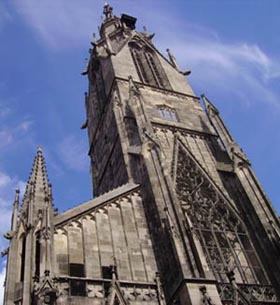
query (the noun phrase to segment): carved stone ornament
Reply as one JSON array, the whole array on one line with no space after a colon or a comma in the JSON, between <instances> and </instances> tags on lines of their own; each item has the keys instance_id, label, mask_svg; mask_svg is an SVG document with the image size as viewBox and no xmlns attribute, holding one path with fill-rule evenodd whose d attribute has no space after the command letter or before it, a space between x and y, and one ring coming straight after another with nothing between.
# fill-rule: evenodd
<instances>
[{"instance_id":1,"label":"carved stone ornament","mask_svg":"<svg viewBox=\"0 0 280 305\"><path fill-rule=\"evenodd\" d=\"M201 286L199 289L202 295L201 300L201 305L215 305L212 300L210 296L208 295L206 286Z\"/></svg>"},{"instance_id":2,"label":"carved stone ornament","mask_svg":"<svg viewBox=\"0 0 280 305\"><path fill-rule=\"evenodd\" d=\"M1 257L2 257L6 256L9 252L9 247L8 247L1 252Z\"/></svg>"},{"instance_id":3,"label":"carved stone ornament","mask_svg":"<svg viewBox=\"0 0 280 305\"><path fill-rule=\"evenodd\" d=\"M12 230L9 231L5 233L4 232L4 236L3 234L4 238L8 239L8 240L12 239L14 235L14 231L10 231Z\"/></svg>"},{"instance_id":4,"label":"carved stone ornament","mask_svg":"<svg viewBox=\"0 0 280 305\"><path fill-rule=\"evenodd\" d=\"M120 286L119 282L117 280L113 279L111 283L111 285L109 289L109 293L106 301L106 305L128 305L127 301L126 301L122 292Z\"/></svg>"},{"instance_id":5,"label":"carved stone ornament","mask_svg":"<svg viewBox=\"0 0 280 305\"><path fill-rule=\"evenodd\" d=\"M59 292L56 281L53 279L48 278L47 274L45 279L41 284L35 279L34 287L32 296L32 300L34 305L54 305L56 304L56 300L58 296Z\"/></svg>"}]
</instances>

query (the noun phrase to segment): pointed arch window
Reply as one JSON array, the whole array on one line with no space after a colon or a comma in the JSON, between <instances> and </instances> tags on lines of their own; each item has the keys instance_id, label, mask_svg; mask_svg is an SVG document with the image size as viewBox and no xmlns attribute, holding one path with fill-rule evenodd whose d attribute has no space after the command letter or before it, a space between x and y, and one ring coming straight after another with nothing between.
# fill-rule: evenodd
<instances>
[{"instance_id":1,"label":"pointed arch window","mask_svg":"<svg viewBox=\"0 0 280 305\"><path fill-rule=\"evenodd\" d=\"M171 121L178 122L178 117L177 113L175 109L167 106L165 105L159 105L161 106L157 106L157 111L160 117L163 119Z\"/></svg>"},{"instance_id":2,"label":"pointed arch window","mask_svg":"<svg viewBox=\"0 0 280 305\"><path fill-rule=\"evenodd\" d=\"M134 64L138 73L140 79L143 83L157 87L163 88L171 90L170 84L164 70L162 67L157 55L156 52L142 41L138 40L130 43L130 48Z\"/></svg>"},{"instance_id":3,"label":"pointed arch window","mask_svg":"<svg viewBox=\"0 0 280 305\"><path fill-rule=\"evenodd\" d=\"M220 282L228 282L227 272L234 271L236 283L253 284L268 284L267 278L249 236L245 226L235 210L211 182L199 167L183 145L178 144L178 149L176 171L176 190L182 206L188 226L192 229L194 239L199 241L206 258L207 264L212 270L216 278Z\"/></svg>"}]
</instances>

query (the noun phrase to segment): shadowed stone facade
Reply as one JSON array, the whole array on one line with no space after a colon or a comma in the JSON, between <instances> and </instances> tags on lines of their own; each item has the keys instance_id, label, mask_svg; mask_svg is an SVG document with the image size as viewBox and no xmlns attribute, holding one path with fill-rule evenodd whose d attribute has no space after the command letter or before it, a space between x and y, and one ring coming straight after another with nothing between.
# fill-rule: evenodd
<instances>
[{"instance_id":1,"label":"shadowed stone facade","mask_svg":"<svg viewBox=\"0 0 280 305\"><path fill-rule=\"evenodd\" d=\"M100 29L100 39L92 43L91 55L87 68L83 73L89 80L89 88L85 98L87 120L83 127L88 129L94 198L59 215L53 210L52 195L41 148L37 152L21 207L16 193L11 228L4 236L10 240L9 248L2 253L7 256L7 272L5 288L5 305L55 304L138 305L181 305L280 304L280 232L279 219L255 176L248 159L230 134L222 120L218 111L206 97L202 96L203 107L185 77L191 72L180 70L172 53L168 49L168 60L159 52L152 43L153 34L135 31L136 18L123 14L120 18L113 15L111 5L104 5L105 18Z\"/></svg>"}]
</instances>

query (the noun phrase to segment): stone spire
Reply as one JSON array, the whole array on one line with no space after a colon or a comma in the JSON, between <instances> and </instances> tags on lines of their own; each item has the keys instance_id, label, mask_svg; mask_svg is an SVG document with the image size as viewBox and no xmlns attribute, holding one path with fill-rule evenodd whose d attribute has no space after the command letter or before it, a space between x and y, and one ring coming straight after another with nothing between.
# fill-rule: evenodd
<instances>
[{"instance_id":1,"label":"stone spire","mask_svg":"<svg viewBox=\"0 0 280 305\"><path fill-rule=\"evenodd\" d=\"M31 171L27 184L23 200L22 209L25 213L24 213L28 218L28 223L31 223L38 213L38 211L43 209L48 201L48 203L52 202L52 198L51 185L48 180L48 177L45 162L43 155L42 148L39 146L37 150L37 153L34 159L33 165Z\"/></svg>"}]
</instances>

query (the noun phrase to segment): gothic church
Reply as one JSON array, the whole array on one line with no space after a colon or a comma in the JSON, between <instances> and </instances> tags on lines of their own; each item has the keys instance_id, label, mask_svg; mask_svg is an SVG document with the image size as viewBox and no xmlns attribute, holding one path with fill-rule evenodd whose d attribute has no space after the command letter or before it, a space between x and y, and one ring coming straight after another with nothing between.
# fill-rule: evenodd
<instances>
[{"instance_id":1,"label":"gothic church","mask_svg":"<svg viewBox=\"0 0 280 305\"><path fill-rule=\"evenodd\" d=\"M21 206L18 191L15 197L11 228L4 236L11 242L2 255L7 255L7 270L5 286L5 305L73 304L78 305L172 305L219 305L280 304L280 231L279 218L261 187L246 156L232 137L216 108L205 96L201 96L203 107L185 77L191 72L180 70L173 55L168 50L168 58L164 57L153 45L153 34L135 31L136 18L124 14L119 17L115 16L111 6L107 4L103 7L105 17L100 28L100 38L92 43L91 55L87 68L83 73L89 80L88 92L85 96L87 120L83 127L88 131L94 199L59 214L54 209L52 203L52 188L49 182L42 150L38 149Z\"/></svg>"}]
</instances>

